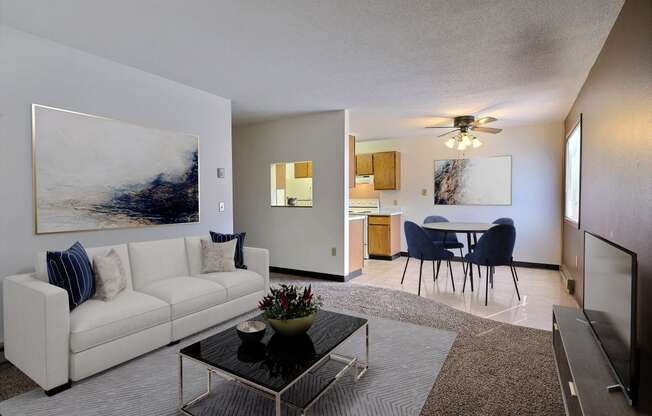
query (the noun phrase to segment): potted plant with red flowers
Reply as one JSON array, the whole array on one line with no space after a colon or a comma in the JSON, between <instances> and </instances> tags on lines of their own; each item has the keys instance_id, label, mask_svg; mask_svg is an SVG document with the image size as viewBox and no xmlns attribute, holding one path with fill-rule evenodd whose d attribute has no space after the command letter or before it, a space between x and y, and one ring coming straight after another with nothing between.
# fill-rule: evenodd
<instances>
[{"instance_id":1,"label":"potted plant with red flowers","mask_svg":"<svg viewBox=\"0 0 652 416\"><path fill-rule=\"evenodd\" d=\"M278 287L270 289L270 293L259 302L258 308L263 312L264 316L277 333L287 336L299 335L304 333L313 325L315 314L321 307L321 298L315 297L310 286L304 287L283 284Z\"/></svg>"}]
</instances>

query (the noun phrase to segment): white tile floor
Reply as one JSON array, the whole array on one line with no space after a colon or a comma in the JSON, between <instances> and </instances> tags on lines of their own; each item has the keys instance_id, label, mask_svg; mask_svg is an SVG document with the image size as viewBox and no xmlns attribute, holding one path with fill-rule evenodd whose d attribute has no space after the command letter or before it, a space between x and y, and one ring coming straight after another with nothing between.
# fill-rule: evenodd
<instances>
[{"instance_id":1,"label":"white tile floor","mask_svg":"<svg viewBox=\"0 0 652 416\"><path fill-rule=\"evenodd\" d=\"M451 278L443 262L437 282L433 282L432 262L424 262L422 280L421 295L458 309L478 316L512 324L548 330L551 330L552 305L559 304L564 306L577 307L576 300L563 289L560 273L556 271L527 268L518 268L519 286L521 301L519 302L508 267L497 267L494 279L494 288L489 287L488 306L484 306L485 294L485 269L482 270L482 278L478 284L476 268L473 293L470 289L470 285L467 280L466 292L462 295L463 274L462 263L452 262L453 273L456 290L453 294ZM366 260L362 275L352 280L353 284L364 284L405 291L416 294L418 286L419 261L411 258L407 271L404 284L400 284L406 258L402 257L392 261Z\"/></svg>"}]
</instances>

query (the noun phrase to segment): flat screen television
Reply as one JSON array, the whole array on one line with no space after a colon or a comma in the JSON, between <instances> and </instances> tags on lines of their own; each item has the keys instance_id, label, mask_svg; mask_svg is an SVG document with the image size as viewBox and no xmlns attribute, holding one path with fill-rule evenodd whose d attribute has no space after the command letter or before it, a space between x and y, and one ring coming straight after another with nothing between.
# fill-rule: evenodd
<instances>
[{"instance_id":1,"label":"flat screen television","mask_svg":"<svg viewBox=\"0 0 652 416\"><path fill-rule=\"evenodd\" d=\"M636 403L638 384L638 362L636 328L636 303L637 261L636 254L605 239L589 232L584 233L584 306L583 310L596 338L609 362L617 380L615 385L621 388L632 405Z\"/></svg>"}]
</instances>

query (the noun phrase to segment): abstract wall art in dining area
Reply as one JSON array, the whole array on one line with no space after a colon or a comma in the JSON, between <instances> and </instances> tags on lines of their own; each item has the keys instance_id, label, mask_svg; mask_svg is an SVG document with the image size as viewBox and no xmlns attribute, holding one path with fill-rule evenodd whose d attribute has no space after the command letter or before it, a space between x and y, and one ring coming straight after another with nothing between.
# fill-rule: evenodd
<instances>
[{"instance_id":1,"label":"abstract wall art in dining area","mask_svg":"<svg viewBox=\"0 0 652 416\"><path fill-rule=\"evenodd\" d=\"M435 160L434 172L434 205L511 205L511 156L497 156L492 157L461 159Z\"/></svg>"},{"instance_id":2,"label":"abstract wall art in dining area","mask_svg":"<svg viewBox=\"0 0 652 416\"><path fill-rule=\"evenodd\" d=\"M199 222L199 149L198 136L150 128L111 119L38 105L32 105L32 145L33 181L35 212L35 230L37 234Z\"/></svg>"}]
</instances>

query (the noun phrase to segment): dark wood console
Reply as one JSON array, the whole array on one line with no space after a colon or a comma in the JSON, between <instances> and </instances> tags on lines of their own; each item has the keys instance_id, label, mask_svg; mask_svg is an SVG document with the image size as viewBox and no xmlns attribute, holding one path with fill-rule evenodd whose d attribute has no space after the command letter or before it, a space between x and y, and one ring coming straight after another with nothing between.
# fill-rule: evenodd
<instances>
[{"instance_id":1,"label":"dark wood console","mask_svg":"<svg viewBox=\"0 0 652 416\"><path fill-rule=\"evenodd\" d=\"M622 416L639 415L635 408L630 406L622 391L608 391L607 387L616 383L615 377L611 371L610 367L580 309L563 307L556 305L553 308L553 342L554 352L562 394L567 415L601 416L622 415Z\"/></svg>"}]
</instances>

